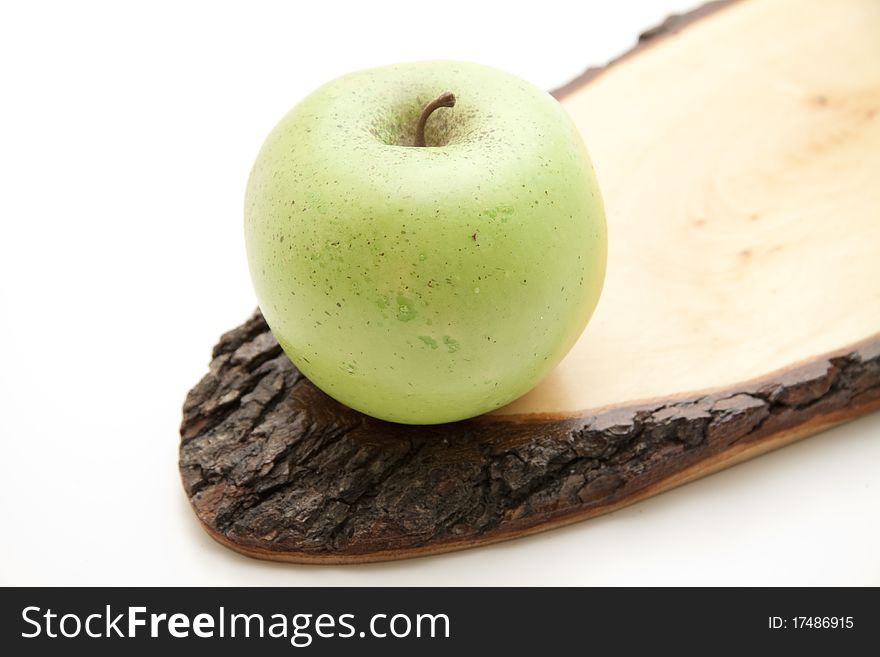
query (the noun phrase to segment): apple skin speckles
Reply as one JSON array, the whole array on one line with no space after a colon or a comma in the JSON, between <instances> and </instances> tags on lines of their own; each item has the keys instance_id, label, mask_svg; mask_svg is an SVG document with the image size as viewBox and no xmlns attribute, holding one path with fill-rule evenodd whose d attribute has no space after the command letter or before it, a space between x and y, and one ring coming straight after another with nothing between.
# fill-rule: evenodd
<instances>
[{"instance_id":1,"label":"apple skin speckles","mask_svg":"<svg viewBox=\"0 0 880 657\"><path fill-rule=\"evenodd\" d=\"M597 304L604 278L607 245L601 196L586 149L572 122L552 96L509 74L475 63L435 61L403 64L356 72L331 81L301 101L273 129L258 155L248 183L245 206L245 236L251 276L263 314L287 354L307 377L332 397L360 411L390 421L419 424L453 421L484 413L523 395L553 368L577 340ZM448 89L456 95L455 107L436 109L425 124L426 147L412 147L416 121L424 105Z\"/></svg>"}]
</instances>

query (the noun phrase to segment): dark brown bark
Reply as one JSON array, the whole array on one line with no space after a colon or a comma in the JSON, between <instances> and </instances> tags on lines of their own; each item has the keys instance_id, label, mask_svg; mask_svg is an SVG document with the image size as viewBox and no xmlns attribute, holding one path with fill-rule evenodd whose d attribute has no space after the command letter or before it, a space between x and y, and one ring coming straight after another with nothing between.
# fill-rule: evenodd
<instances>
[{"instance_id":1,"label":"dark brown bark","mask_svg":"<svg viewBox=\"0 0 880 657\"><path fill-rule=\"evenodd\" d=\"M418 555L499 540L595 514L639 498L691 468L713 463L735 449L746 449L811 423L832 423L879 405L880 397L880 338L846 352L815 360L737 389L677 400L613 409L588 417L544 419L491 416L445 425L416 427L386 423L348 409L316 389L286 358L259 313L223 337L215 348L209 374L191 391L184 406L180 463L184 485L198 516L215 538L251 555L300 561L358 561Z\"/></svg>"},{"instance_id":2,"label":"dark brown bark","mask_svg":"<svg viewBox=\"0 0 880 657\"><path fill-rule=\"evenodd\" d=\"M561 98L597 77L612 66L630 57L639 53L645 48L667 37L675 34L694 21L709 15L739 0L712 0L687 13L671 15L660 24L643 32L639 35L637 44L632 48L603 66L589 68L566 84L552 92L555 97Z\"/></svg>"}]
</instances>

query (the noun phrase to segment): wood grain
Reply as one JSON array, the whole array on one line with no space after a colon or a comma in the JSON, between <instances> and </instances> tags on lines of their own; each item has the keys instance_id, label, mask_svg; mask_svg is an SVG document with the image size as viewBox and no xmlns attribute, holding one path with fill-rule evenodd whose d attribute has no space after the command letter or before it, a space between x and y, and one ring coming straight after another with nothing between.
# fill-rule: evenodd
<instances>
[{"instance_id":1,"label":"wood grain","mask_svg":"<svg viewBox=\"0 0 880 657\"><path fill-rule=\"evenodd\" d=\"M601 71L589 71L557 93L589 143L608 207L610 250L606 292L585 336L552 375L528 396L491 415L446 425L415 427L380 422L339 405L308 382L284 355L259 313L220 339L207 375L187 396L181 428L180 469L185 489L202 524L217 541L250 556L294 562L347 563L425 555L500 541L603 514L880 407L880 197L869 171L880 171L880 133L874 117L880 102L880 50L872 26L880 25L879 5L864 1L821 3L741 0L709 6L650 31L633 51Z\"/></svg>"},{"instance_id":2,"label":"wood grain","mask_svg":"<svg viewBox=\"0 0 880 657\"><path fill-rule=\"evenodd\" d=\"M561 98L583 134L594 161L608 216L609 253L605 289L582 339L543 384L501 412L572 412L692 391L724 388L865 339L880 329L880 73L880 3L870 0L815 1L809 0L741 0L680 27L676 35L644 46Z\"/></svg>"}]
</instances>

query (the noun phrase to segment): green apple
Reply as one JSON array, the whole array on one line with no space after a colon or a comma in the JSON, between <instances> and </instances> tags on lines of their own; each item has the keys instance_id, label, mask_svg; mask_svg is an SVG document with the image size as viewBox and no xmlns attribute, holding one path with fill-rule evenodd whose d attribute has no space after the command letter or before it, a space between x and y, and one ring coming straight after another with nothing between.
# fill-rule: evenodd
<instances>
[{"instance_id":1,"label":"green apple","mask_svg":"<svg viewBox=\"0 0 880 657\"><path fill-rule=\"evenodd\" d=\"M498 408L527 392L561 360L581 334L597 303L604 280L607 246L603 205L589 157L576 127L551 95L507 73L482 65L451 61L432 61L395 65L352 73L322 86L295 106L270 133L257 158L246 191L245 232L249 267L262 313L287 355L315 385L340 402L374 417L401 423L426 424L464 419Z\"/></svg>"}]
</instances>

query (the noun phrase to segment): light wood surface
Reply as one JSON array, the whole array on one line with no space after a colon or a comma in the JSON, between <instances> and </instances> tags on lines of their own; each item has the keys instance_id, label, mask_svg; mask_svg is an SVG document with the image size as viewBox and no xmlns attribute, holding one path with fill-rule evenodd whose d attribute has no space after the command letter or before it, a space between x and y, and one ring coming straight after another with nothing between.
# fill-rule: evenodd
<instances>
[{"instance_id":1,"label":"light wood surface","mask_svg":"<svg viewBox=\"0 0 880 657\"><path fill-rule=\"evenodd\" d=\"M593 319L572 352L540 386L498 413L564 413L730 386L856 342L880 332L880 3L875 0L742 0L686 26L679 34L649 46L652 51L627 58L561 99L577 123L591 152L606 204L609 238L609 260L605 289Z\"/></svg>"},{"instance_id":2,"label":"light wood surface","mask_svg":"<svg viewBox=\"0 0 880 657\"><path fill-rule=\"evenodd\" d=\"M315 388L285 356L259 313L223 336L214 348L210 371L187 395L181 428L180 471L186 493L206 531L223 544L253 557L307 563L352 563L418 556L482 545L568 524L617 509L880 408L880 21L880 1L738 0L712 5L666 22L627 55L599 71L589 72L557 92L582 131L593 156L607 206L610 247L607 283L595 317L568 358L531 394L496 413L457 423L417 427L381 422L345 407Z\"/></svg>"}]
</instances>

